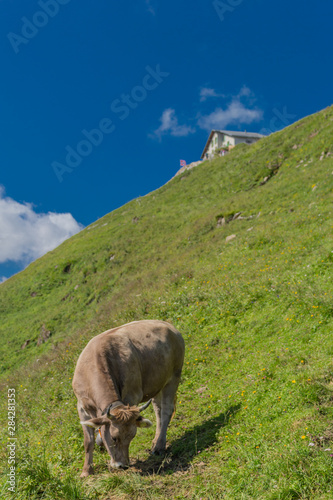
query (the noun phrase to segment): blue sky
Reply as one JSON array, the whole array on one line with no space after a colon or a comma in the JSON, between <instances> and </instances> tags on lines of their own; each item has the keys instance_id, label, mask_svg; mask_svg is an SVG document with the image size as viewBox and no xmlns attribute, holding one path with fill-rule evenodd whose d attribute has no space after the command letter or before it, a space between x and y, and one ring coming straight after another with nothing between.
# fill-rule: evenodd
<instances>
[{"instance_id":1,"label":"blue sky","mask_svg":"<svg viewBox=\"0 0 333 500\"><path fill-rule=\"evenodd\" d=\"M0 57L1 67L0 90L0 281L23 268L30 262L85 226L130 200L158 188L171 178L179 168L179 159L185 159L188 163L199 159L211 128L221 128L269 133L332 104L332 55L331 22L333 15L333 3L326 1L295 0L291 1L244 0L182 1L139 0L126 2L75 0L0 0Z\"/></svg>"}]
</instances>

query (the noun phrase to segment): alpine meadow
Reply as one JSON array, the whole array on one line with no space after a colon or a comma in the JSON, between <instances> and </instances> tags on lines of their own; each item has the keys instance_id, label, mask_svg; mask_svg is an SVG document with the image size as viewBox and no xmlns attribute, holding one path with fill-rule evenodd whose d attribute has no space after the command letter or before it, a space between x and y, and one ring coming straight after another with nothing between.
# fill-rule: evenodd
<instances>
[{"instance_id":1,"label":"alpine meadow","mask_svg":"<svg viewBox=\"0 0 333 500\"><path fill-rule=\"evenodd\" d=\"M1 434L1 498L22 500L193 499L259 500L333 499L333 203L333 106L249 145L240 144L224 157L205 162L173 178L161 188L106 215L0 285L1 337L0 356L2 400L1 419L4 424ZM155 432L155 416L151 406L144 413L154 426L138 432L130 447L131 467L125 471L108 471L108 455L94 447L95 474L83 480L79 477L84 457L83 436L71 383L78 355L93 336L116 326L143 318L170 321L183 335L186 349L176 413L169 427L167 451L163 456L150 455L149 448ZM16 389L16 491L9 491L7 390Z\"/></svg>"}]
</instances>

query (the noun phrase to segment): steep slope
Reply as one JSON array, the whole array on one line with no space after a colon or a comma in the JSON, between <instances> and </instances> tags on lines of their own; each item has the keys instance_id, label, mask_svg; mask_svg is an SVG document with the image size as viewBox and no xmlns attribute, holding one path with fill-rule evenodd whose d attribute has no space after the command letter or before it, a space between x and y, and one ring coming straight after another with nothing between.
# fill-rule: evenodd
<instances>
[{"instance_id":1,"label":"steep slope","mask_svg":"<svg viewBox=\"0 0 333 500\"><path fill-rule=\"evenodd\" d=\"M2 381L17 386L21 447L29 445L22 467L21 498L32 498L37 493L49 498L104 498L112 488L116 498L326 498L333 463L329 453L332 433L331 388L333 384L332 341L333 309L331 276L333 257L332 231L333 109L328 108L250 146L239 145L226 157L207 162L177 177L158 190L107 215L0 286ZM178 411L170 432L171 451L168 460L148 459L146 451L152 430L135 438L130 455L138 458L133 472L109 476L105 471L106 456L96 454L98 476L83 486L73 480L82 461L82 442L70 381L79 352L90 337L117 324L144 318L158 318L172 321L184 334L187 351ZM59 420L63 422L61 436L57 429ZM46 439L48 444L45 452L40 451Z\"/></svg>"}]
</instances>

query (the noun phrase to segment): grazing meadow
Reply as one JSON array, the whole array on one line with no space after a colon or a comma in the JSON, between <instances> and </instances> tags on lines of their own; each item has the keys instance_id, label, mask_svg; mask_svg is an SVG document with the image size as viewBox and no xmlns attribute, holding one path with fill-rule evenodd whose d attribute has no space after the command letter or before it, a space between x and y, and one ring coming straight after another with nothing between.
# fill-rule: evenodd
<instances>
[{"instance_id":1,"label":"grazing meadow","mask_svg":"<svg viewBox=\"0 0 333 500\"><path fill-rule=\"evenodd\" d=\"M159 189L108 214L0 285L0 366L2 398L1 413L1 498L24 500L190 499L265 500L310 499L330 500L333 495L333 106L249 146L241 143L226 156L202 164L177 176ZM84 459L83 438L71 382L77 358L90 337L115 326L140 319L162 319L173 323L184 334L186 353L176 412L168 432L168 446L165 456L150 456L149 451L155 428L139 430L130 447L131 467L125 471L108 471L108 454L94 450L95 475L83 480L79 478ZM16 388L16 492L8 491L7 389ZM156 422L151 406L144 415Z\"/></svg>"}]
</instances>

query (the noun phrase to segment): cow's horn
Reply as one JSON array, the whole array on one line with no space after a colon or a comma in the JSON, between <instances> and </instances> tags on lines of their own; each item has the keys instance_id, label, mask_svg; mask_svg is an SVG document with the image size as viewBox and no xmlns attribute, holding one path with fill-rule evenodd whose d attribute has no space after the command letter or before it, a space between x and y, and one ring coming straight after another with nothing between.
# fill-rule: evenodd
<instances>
[{"instance_id":1,"label":"cow's horn","mask_svg":"<svg viewBox=\"0 0 333 500\"><path fill-rule=\"evenodd\" d=\"M139 406L139 411L141 412L145 410L150 404L152 400L151 398L150 400L140 407Z\"/></svg>"}]
</instances>

